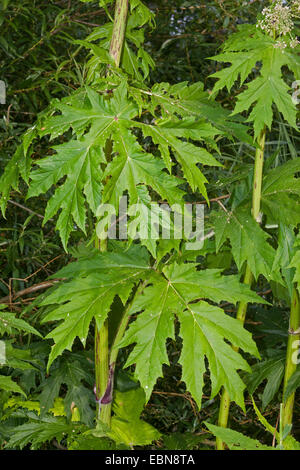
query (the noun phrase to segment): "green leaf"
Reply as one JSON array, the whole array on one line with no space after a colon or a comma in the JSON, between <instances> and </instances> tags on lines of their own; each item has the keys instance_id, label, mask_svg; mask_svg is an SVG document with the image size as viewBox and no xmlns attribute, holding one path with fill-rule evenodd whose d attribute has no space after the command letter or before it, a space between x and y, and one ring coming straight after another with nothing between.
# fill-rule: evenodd
<instances>
[{"instance_id":1,"label":"green leaf","mask_svg":"<svg viewBox=\"0 0 300 470\"><path fill-rule=\"evenodd\" d=\"M239 77L241 86L252 72L257 63L261 61L260 75L247 83L247 89L239 93L233 115L253 108L247 120L253 122L255 138L257 138L266 125L270 130L273 119L273 102L291 127L297 128L296 121L296 108L289 93L291 89L282 78L282 67L287 66L290 70L295 71L295 64L299 64L299 59L294 50L288 47L284 52L276 46L276 40L260 31L253 25L239 25L237 33L233 34L223 46L224 52L210 59L222 62L231 62L230 66L211 75L218 79L213 90L213 95L226 86L229 92L236 81Z\"/></svg>"},{"instance_id":2,"label":"green leaf","mask_svg":"<svg viewBox=\"0 0 300 470\"><path fill-rule=\"evenodd\" d=\"M55 400L59 395L62 385L67 386L67 392L64 398L64 406L67 418L70 419L74 405L79 409L81 421L86 424L91 425L93 421L93 411L91 407L94 401L94 396L91 389L86 388L83 384L82 381L90 384L92 389L91 375L75 357L64 357L51 367L49 375L41 385L42 391L39 396L41 411L41 416L44 416L53 405Z\"/></svg>"},{"instance_id":3,"label":"green leaf","mask_svg":"<svg viewBox=\"0 0 300 470\"><path fill-rule=\"evenodd\" d=\"M300 180L293 175L300 171L300 163L298 158L286 162L285 164L284 164L269 171L263 179L262 188L262 195L261 200L262 208L262 212L266 214L270 223L276 223L280 222L283 224L295 227L300 223L300 203L299 199L300 193Z\"/></svg>"},{"instance_id":4,"label":"green leaf","mask_svg":"<svg viewBox=\"0 0 300 470\"><path fill-rule=\"evenodd\" d=\"M181 450L183 449L188 450L199 449L199 445L203 440L207 438L207 435L197 435L189 432L181 433L177 432L163 437L163 445L164 443L163 450Z\"/></svg>"},{"instance_id":5,"label":"green leaf","mask_svg":"<svg viewBox=\"0 0 300 470\"><path fill-rule=\"evenodd\" d=\"M230 213L221 212L215 213L214 217L215 227L217 252L227 238L231 241L232 253L237 266L240 271L246 260L256 280L260 274L264 275L268 280L275 280L278 282L283 282L279 272L273 270L275 255L276 253L274 249L267 241L269 235L263 231L257 222L253 218L248 209L243 207L239 207Z\"/></svg>"},{"instance_id":6,"label":"green leaf","mask_svg":"<svg viewBox=\"0 0 300 470\"><path fill-rule=\"evenodd\" d=\"M142 388L135 389L125 392L116 391L113 406L114 415L111 421L111 430L107 435L118 444L121 443L125 444L131 447L135 445L138 446L142 446L147 445L160 438L161 433L152 426L139 418L142 412L145 404L146 399L144 391Z\"/></svg>"},{"instance_id":7,"label":"green leaf","mask_svg":"<svg viewBox=\"0 0 300 470\"><path fill-rule=\"evenodd\" d=\"M137 343L126 363L126 367L132 364L136 364L135 373L146 393L148 400L158 377L162 375L162 365L168 362L166 347L166 338L174 338L174 313L178 316L181 326L180 334L183 339L183 348L180 362L183 367L183 379L186 383L188 389L200 406L202 396L203 374L205 370L204 357L208 359L212 383L212 395L217 394L223 384L233 399L243 407L242 391L244 386L237 373L237 369L249 370L247 363L224 340L230 341L235 345L255 355L259 354L250 334L243 328L240 322L226 315L222 310L203 301L192 303L200 297L208 298L217 302L222 299L236 302L241 297L245 299L263 301L256 296L248 289L239 289L236 276L221 277L220 270L196 271L194 264L178 265L174 264L163 269L162 275L158 273L149 278L149 284L141 295L135 298L128 315L143 311L130 326L119 346L123 347L133 343Z\"/></svg>"},{"instance_id":8,"label":"green leaf","mask_svg":"<svg viewBox=\"0 0 300 470\"><path fill-rule=\"evenodd\" d=\"M251 396L259 386L266 380L267 382L264 388L262 396L262 409L264 410L272 400L278 391L281 385L283 379L285 367L285 354L279 352L272 357L267 359L252 366L252 373L244 377L244 378L249 392Z\"/></svg>"},{"instance_id":9,"label":"green leaf","mask_svg":"<svg viewBox=\"0 0 300 470\"><path fill-rule=\"evenodd\" d=\"M277 450L273 447L267 446L262 444L257 440L252 439L236 431L229 429L213 425L211 423L205 422L205 424L210 431L218 438L222 440L222 441L226 443L230 450Z\"/></svg>"},{"instance_id":10,"label":"green leaf","mask_svg":"<svg viewBox=\"0 0 300 470\"><path fill-rule=\"evenodd\" d=\"M6 447L7 449L18 447L22 450L26 445L31 444L31 449L34 450L38 449L42 443L51 442L54 438L59 442L68 434L70 434L78 428L73 424L68 424L64 418L52 417L48 416L43 418L38 418L36 417L34 421L17 426L11 429L10 432L11 437Z\"/></svg>"},{"instance_id":11,"label":"green leaf","mask_svg":"<svg viewBox=\"0 0 300 470\"><path fill-rule=\"evenodd\" d=\"M13 189L17 191L19 190L19 178L21 173L25 180L28 180L28 157L26 152L25 154L23 143L17 147L17 148L14 154L9 161L5 168L3 173L0 178L0 193L1 197L0 202L0 207L4 218L5 217L5 213L11 190Z\"/></svg>"},{"instance_id":12,"label":"green leaf","mask_svg":"<svg viewBox=\"0 0 300 470\"><path fill-rule=\"evenodd\" d=\"M114 151L118 153L108 165L103 177L105 179L109 178L105 186L103 196L103 201L112 203L118 208L119 200L125 190L127 190L129 194L131 204L137 204L138 198L137 185L142 184L147 185L154 189L162 198L167 200L171 205L181 200L184 193L177 188L180 181L176 178L170 176L163 171L164 165L162 161L150 154L145 153L132 133L126 133L126 129L121 126L113 134L114 142Z\"/></svg>"},{"instance_id":13,"label":"green leaf","mask_svg":"<svg viewBox=\"0 0 300 470\"><path fill-rule=\"evenodd\" d=\"M27 395L25 393L18 384L12 380L13 379L9 376L0 375L0 389L5 390L11 392L20 393L25 396Z\"/></svg>"},{"instance_id":14,"label":"green leaf","mask_svg":"<svg viewBox=\"0 0 300 470\"><path fill-rule=\"evenodd\" d=\"M107 438L102 438L96 437L89 435L84 434L79 435L68 444L68 450L77 451L82 450L86 451L109 450L116 450L116 449L120 450L113 441ZM129 448L124 446L124 450Z\"/></svg>"},{"instance_id":15,"label":"green leaf","mask_svg":"<svg viewBox=\"0 0 300 470\"><path fill-rule=\"evenodd\" d=\"M158 145L165 163L169 170L171 169L171 163L170 148L173 151L176 159L181 166L185 177L189 183L194 192L197 188L207 199L205 184L207 180L196 164L215 166L222 166L205 148L198 147L191 143L181 141L176 137L196 137L196 132L198 135L197 140L203 136L209 134L212 136L217 133L209 124L189 119L184 119L177 122L167 120L156 126L145 124L140 124L144 134L151 137L154 143Z\"/></svg>"},{"instance_id":16,"label":"green leaf","mask_svg":"<svg viewBox=\"0 0 300 470\"><path fill-rule=\"evenodd\" d=\"M300 368L298 367L294 373L292 375L288 381L285 391L283 399L284 403L288 399L290 395L294 393L300 386Z\"/></svg>"},{"instance_id":17,"label":"green leaf","mask_svg":"<svg viewBox=\"0 0 300 470\"><path fill-rule=\"evenodd\" d=\"M22 319L16 317L15 313L2 310L7 308L7 304L0 304L0 334L8 333L9 334L13 334L17 331L21 331L25 332L29 334L34 334L40 337L43 337L37 330L28 323Z\"/></svg>"},{"instance_id":18,"label":"green leaf","mask_svg":"<svg viewBox=\"0 0 300 470\"><path fill-rule=\"evenodd\" d=\"M25 348L13 347L12 341L0 341L0 345L4 344L4 358L3 365L5 365L17 369L23 370L34 369L36 365L33 357L32 357L30 349Z\"/></svg>"},{"instance_id":19,"label":"green leaf","mask_svg":"<svg viewBox=\"0 0 300 470\"><path fill-rule=\"evenodd\" d=\"M192 115L196 119L204 119L208 121L217 129L226 135L231 137L234 136L243 141L250 143L251 139L247 134L247 128L241 123L242 117L231 117L229 111L222 108L220 104L212 101L208 93L204 89L203 82L197 82L188 86L188 82L182 82L172 86L168 83L158 83L153 86L150 93L152 105L152 111L154 115L156 107L159 106L162 112L163 117L167 118L175 113L181 117L190 119ZM140 90L142 94L144 90Z\"/></svg>"},{"instance_id":20,"label":"green leaf","mask_svg":"<svg viewBox=\"0 0 300 470\"><path fill-rule=\"evenodd\" d=\"M249 109L254 103L256 103L251 112L248 121L254 122L254 130L255 138L259 136L265 125L270 129L273 121L273 113L272 104L274 102L286 121L297 130L296 119L296 110L289 93L288 92L292 89L282 80L281 73L277 76L272 68L266 77L259 77L248 85L248 89L239 95L236 106L234 110L234 114L242 112Z\"/></svg>"},{"instance_id":21,"label":"green leaf","mask_svg":"<svg viewBox=\"0 0 300 470\"><path fill-rule=\"evenodd\" d=\"M295 240L295 236L294 232L292 228L287 226L281 223L279 224L278 245L274 261L274 265L273 269L281 269L284 278L291 298L294 285L293 278L295 273L295 269L288 267L290 263L295 252L294 246Z\"/></svg>"},{"instance_id":22,"label":"green leaf","mask_svg":"<svg viewBox=\"0 0 300 470\"><path fill-rule=\"evenodd\" d=\"M50 321L60 321L59 325L48 334L46 338L53 338L55 342L50 354L48 364L48 370L53 360L66 349L71 350L75 337L78 337L84 346L91 322L94 317L99 330L106 319L114 298L117 294L125 305L133 287L145 274L150 267L145 265L144 250L140 248L141 258L140 262L136 261L132 267L132 256L128 257L126 265L126 255L122 256L124 267L118 266L118 255L111 253L97 254L93 257L72 264L63 270L65 276L69 272L70 281L59 285L40 303L41 306L57 304L43 319L43 323Z\"/></svg>"},{"instance_id":23,"label":"green leaf","mask_svg":"<svg viewBox=\"0 0 300 470\"><path fill-rule=\"evenodd\" d=\"M61 103L56 106L63 114L49 118L44 122L42 134L51 134L52 138L72 127L77 136L77 140L72 140L58 146L54 146L55 154L37 161L38 168L31 173L31 183L27 197L33 197L46 192L54 185L60 182L65 177L65 181L56 189L53 197L49 200L46 209L44 223L61 210L57 223L57 228L60 232L61 237L65 250L71 232L74 228L74 222L84 233L86 217L85 198L95 215L101 200L102 182L102 173L101 165L106 163L104 152L107 138L112 134L114 127L130 122L130 118L137 114L136 105L127 99L125 81L115 91L113 97L108 101L91 89L86 88L87 98L79 109L78 102L73 98L70 104ZM82 136L83 132L91 125L89 131Z\"/></svg>"}]
</instances>

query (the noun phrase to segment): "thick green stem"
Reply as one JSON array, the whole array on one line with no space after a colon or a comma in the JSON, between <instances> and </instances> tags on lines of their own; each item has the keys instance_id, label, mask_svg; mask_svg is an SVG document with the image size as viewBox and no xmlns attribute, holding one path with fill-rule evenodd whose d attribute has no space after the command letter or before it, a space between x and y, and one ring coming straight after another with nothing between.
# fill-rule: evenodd
<instances>
[{"instance_id":1,"label":"thick green stem","mask_svg":"<svg viewBox=\"0 0 300 470\"><path fill-rule=\"evenodd\" d=\"M136 298L143 290L145 286L145 282L141 282L137 288L137 289L131 301L126 308L120 321L119 327L114 339L113 344L111 350L110 361L110 365L114 368L118 353L119 350L118 345L123 337L130 317L129 314L130 309L133 303L133 302Z\"/></svg>"},{"instance_id":2,"label":"thick green stem","mask_svg":"<svg viewBox=\"0 0 300 470\"><path fill-rule=\"evenodd\" d=\"M115 11L114 24L112 37L110 45L110 54L114 60L116 66L118 67L120 63L121 57L124 41L126 27L128 8L128 0L117 0L116 2Z\"/></svg>"},{"instance_id":3,"label":"thick green stem","mask_svg":"<svg viewBox=\"0 0 300 470\"><path fill-rule=\"evenodd\" d=\"M108 321L106 320L100 330L95 324L95 372L96 392L96 396L98 400L102 397L106 390L109 379L109 356L108 333ZM97 402L97 418L109 426L110 424L110 409L109 405L100 405ZM96 247L102 252L107 251L107 240L96 240Z\"/></svg>"},{"instance_id":4,"label":"thick green stem","mask_svg":"<svg viewBox=\"0 0 300 470\"><path fill-rule=\"evenodd\" d=\"M300 329L300 301L298 292L296 287L294 287L292 295L291 303L290 318L289 329L289 333L286 356L285 374L284 379L283 394L285 394L288 382L291 377L295 371L297 367L297 362L294 357L299 347L300 341L300 333L298 333ZM283 430L286 425L292 425L294 403L295 397L295 393L292 393L285 402L283 406L283 416L282 420Z\"/></svg>"},{"instance_id":5,"label":"thick green stem","mask_svg":"<svg viewBox=\"0 0 300 470\"><path fill-rule=\"evenodd\" d=\"M264 128L259 137L257 142L259 147L257 148L255 158L252 200L252 210L251 210L253 218L259 223L260 221L260 210L261 194L263 170L264 152L266 129ZM218 425L227 428L231 400L227 391L223 388L221 397L218 421ZM244 324L247 311L247 302L239 302L236 318ZM248 264L247 263L243 281L243 283L251 286L253 280L253 276ZM217 450L224 450L225 446L221 439L217 438L216 441L216 446ZM236 352L239 348L233 347Z\"/></svg>"},{"instance_id":6,"label":"thick green stem","mask_svg":"<svg viewBox=\"0 0 300 470\"><path fill-rule=\"evenodd\" d=\"M261 198L262 180L263 172L264 150L265 144L266 130L264 129L261 133L258 139L258 143L259 147L256 151L254 170L253 190L252 197L252 216L258 223L259 221Z\"/></svg>"},{"instance_id":7,"label":"thick green stem","mask_svg":"<svg viewBox=\"0 0 300 470\"><path fill-rule=\"evenodd\" d=\"M99 331L96 325L95 330L95 366L96 388L96 395L98 400L102 397L106 389L108 381L109 375L109 365L108 330L108 324L107 320ZM101 408L98 402L97 405L97 417L108 424L110 420L108 416L104 421L104 415L106 416L106 411L107 405L101 405Z\"/></svg>"},{"instance_id":8,"label":"thick green stem","mask_svg":"<svg viewBox=\"0 0 300 470\"><path fill-rule=\"evenodd\" d=\"M95 367L96 395L98 400L103 396L109 383L110 370L109 367L110 363L108 337L108 321L106 320L100 330L95 325ZM119 68L124 41L126 27L128 8L128 0L116 0L114 23L112 37L110 47L110 54L114 60L116 66ZM97 402L97 418L110 427L111 415L111 403L107 404L101 404L101 407ZM107 162L111 161L111 156L112 146L109 140L105 150ZM102 252L107 251L107 239L97 242L97 246Z\"/></svg>"}]
</instances>

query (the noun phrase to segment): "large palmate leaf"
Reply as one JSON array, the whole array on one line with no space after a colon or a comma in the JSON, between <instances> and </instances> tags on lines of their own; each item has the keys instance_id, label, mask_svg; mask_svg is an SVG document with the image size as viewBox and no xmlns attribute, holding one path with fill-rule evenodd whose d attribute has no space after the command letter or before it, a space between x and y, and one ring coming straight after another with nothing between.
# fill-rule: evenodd
<instances>
[{"instance_id":1,"label":"large palmate leaf","mask_svg":"<svg viewBox=\"0 0 300 470\"><path fill-rule=\"evenodd\" d=\"M54 110L61 111L60 115L51 116L42 122L40 132L41 135L45 135L50 134L52 139L65 132L71 127L78 136L82 136L83 132L87 129L89 125L93 124L93 128L98 130L98 135L104 139L110 134L112 128L116 127L116 123L128 125L131 119L137 115L137 107L133 101L127 99L127 88L126 81L123 80L108 100L105 94L102 95L96 92L91 88L87 86L69 97L64 99L60 102L54 103Z\"/></svg>"},{"instance_id":2,"label":"large palmate leaf","mask_svg":"<svg viewBox=\"0 0 300 470\"><path fill-rule=\"evenodd\" d=\"M46 210L44 223L61 209L57 224L65 249L74 221L84 232L86 215L85 198L94 214L101 201L101 187L102 174L101 165L106 163L104 151L107 139L113 131L114 127L124 124L128 125L130 118L137 114L137 110L134 104L126 99L126 90L122 84L116 91L112 99L108 101L91 89L87 88L87 101L79 108L79 102L71 105L58 103L57 108L62 114L58 116L51 117L43 123L42 133L49 134L54 137L59 133L67 130L72 126L74 132L78 134L77 140L72 140L66 143L52 147L57 153L38 161L39 168L34 170L31 174L31 182L28 197L36 196L47 191L53 185L57 183L66 176L65 181L57 188L53 197L49 200ZM83 132L90 124L91 126L88 133L82 136Z\"/></svg>"},{"instance_id":3,"label":"large palmate leaf","mask_svg":"<svg viewBox=\"0 0 300 470\"><path fill-rule=\"evenodd\" d=\"M216 302L227 300L234 303L242 298L248 301L262 301L249 288L240 284L235 276L222 277L219 270L196 271L195 264L175 265L164 268L162 274L155 273L149 280L149 284L142 295L135 298L128 314L143 312L131 324L119 346L123 347L133 343L137 343L127 361L126 366L136 363L136 375L145 390L148 399L158 377L162 375L162 365L168 362L166 347L166 338L174 338L174 313L178 316L181 325L180 334L183 340L183 347L180 362L183 368L182 375L188 389L199 405L202 397L203 374L205 370L204 358L208 358L212 384L212 395L216 394L223 384L230 394L231 398L243 406L243 393L244 385L237 372L237 368L247 370L249 367L241 355L234 351L224 339L245 350L257 355L257 349L249 334L238 321L226 315L223 310L202 300L195 303L190 303L201 298L207 298Z\"/></svg>"},{"instance_id":4,"label":"large palmate leaf","mask_svg":"<svg viewBox=\"0 0 300 470\"><path fill-rule=\"evenodd\" d=\"M254 220L248 208L242 206L230 212L221 212L215 213L214 217L216 238L216 243L217 251L223 244L228 237L231 244L233 257L240 271L245 261L249 264L251 271L256 279L261 274L265 276L268 280L275 280L281 283L281 277L279 272L273 268L276 251L266 240L270 237L266 232L262 230L258 223Z\"/></svg>"},{"instance_id":5,"label":"large palmate leaf","mask_svg":"<svg viewBox=\"0 0 300 470\"><path fill-rule=\"evenodd\" d=\"M137 185L142 184L148 185L171 204L179 201L184 193L177 188L180 181L176 178L170 176L162 170L165 166L162 161L150 154L145 153L137 141L133 134L126 134L126 130L120 126L113 134L114 144L114 150L117 154L108 165L104 174L104 179L108 180L105 186L103 196L104 202L112 202L116 208L120 198L127 188L129 195L131 204L136 204L138 201Z\"/></svg>"},{"instance_id":6,"label":"large palmate leaf","mask_svg":"<svg viewBox=\"0 0 300 470\"><path fill-rule=\"evenodd\" d=\"M173 85L163 82L154 85L150 91L140 90L129 88L135 97L138 90L142 96L144 94L150 95L151 99L150 108L153 114L158 107L161 111L163 117L168 119L175 113L184 119L190 119L192 116L201 122L204 119L210 123L223 134L230 136L234 136L243 141L250 143L251 139L247 133L247 128L242 123L242 118L237 116L231 117L229 111L225 109L218 103L211 100L208 92L204 91L204 86L202 82L198 82L188 85L188 82L183 82ZM211 138L211 134L206 136L207 140Z\"/></svg>"},{"instance_id":7,"label":"large palmate leaf","mask_svg":"<svg viewBox=\"0 0 300 470\"><path fill-rule=\"evenodd\" d=\"M55 343L49 356L48 369L55 358L61 354L65 349L71 350L72 344L77 336L84 346L91 322L94 318L99 329L103 325L115 296L118 295L124 304L125 304L133 288L150 269L149 264L147 264L144 250L140 247L140 251L136 249L132 251L137 258L140 252L140 259L133 260L129 250L129 256L112 253L98 253L94 256L83 259L66 267L60 272L70 280L59 285L41 301L40 305L57 305L43 318L43 322L54 321L60 321L59 325L46 336L53 339ZM123 259L123 266L117 263Z\"/></svg>"},{"instance_id":8,"label":"large palmate leaf","mask_svg":"<svg viewBox=\"0 0 300 470\"><path fill-rule=\"evenodd\" d=\"M155 126L144 124L140 125L145 136L151 136L154 143L158 145L159 149L167 167L171 167L171 161L170 149L172 150L183 171L185 177L194 192L198 188L205 197L207 197L205 185L207 180L196 164L212 166L221 166L213 156L204 148L197 147L189 142L184 142L175 137L193 137L197 131L197 124L199 133L201 136L201 130L204 131L202 135L210 131L212 136L217 133L207 124L201 126L201 122L192 120L193 126L190 130L190 119L177 122L172 121L168 121Z\"/></svg>"},{"instance_id":9,"label":"large palmate leaf","mask_svg":"<svg viewBox=\"0 0 300 470\"><path fill-rule=\"evenodd\" d=\"M226 86L229 92L234 84L239 78L241 86L251 73L258 62L262 64L259 76L249 83L245 83L248 88L239 94L233 115L252 108L248 121L254 122L254 133L256 138L266 125L270 130L273 119L273 102L284 118L292 127L296 128L296 108L289 94L290 88L282 78L282 67L287 65L297 78L300 60L294 50L288 47L283 51L276 45L276 40L265 34L253 25L239 25L237 33L233 34L223 47L224 52L210 59L220 62L230 62L230 66L215 73L211 76L218 79L213 90L213 95Z\"/></svg>"},{"instance_id":10,"label":"large palmate leaf","mask_svg":"<svg viewBox=\"0 0 300 470\"><path fill-rule=\"evenodd\" d=\"M174 155L193 191L198 190L207 198L205 185L207 181L198 165L221 166L218 162L205 148L195 145L194 141L207 141L210 146L216 148L214 137L223 132L214 128L207 118L199 119L199 115L189 116L179 120L174 111L167 120L161 120L147 125L135 120L140 112L139 107L127 92L129 87L125 78L116 84L107 97L105 89L99 93L88 87L79 90L70 97L54 103L52 107L52 113L40 121L37 132L42 136L50 134L50 140L72 129L74 136L67 142L51 147L55 153L35 161L36 165L30 175L30 187L27 197L37 196L56 186L55 194L49 199L46 209L44 223L60 212L56 225L66 250L70 232L78 227L85 233L87 203L95 215L101 202L113 204L117 213L120 197L127 191L131 205L138 201L138 186L142 185L155 192L157 197L165 200L170 204L179 203L184 193L178 187L183 181L167 173L172 173L172 155ZM136 127L141 129L145 137L150 136L161 152L160 158L146 152L136 136Z\"/></svg>"}]
</instances>

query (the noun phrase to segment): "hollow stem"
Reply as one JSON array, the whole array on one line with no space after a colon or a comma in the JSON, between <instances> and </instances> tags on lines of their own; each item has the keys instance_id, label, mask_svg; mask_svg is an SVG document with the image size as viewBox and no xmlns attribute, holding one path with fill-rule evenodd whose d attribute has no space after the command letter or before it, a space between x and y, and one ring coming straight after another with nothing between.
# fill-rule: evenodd
<instances>
[{"instance_id":1,"label":"hollow stem","mask_svg":"<svg viewBox=\"0 0 300 470\"><path fill-rule=\"evenodd\" d=\"M145 282L141 282L137 288L137 289L131 301L126 308L120 321L119 327L114 339L111 350L110 360L110 364L113 368L117 359L118 352L119 350L118 345L123 337L130 317L129 314L130 309L133 303L133 302L136 298L143 290L145 286Z\"/></svg>"},{"instance_id":2,"label":"hollow stem","mask_svg":"<svg viewBox=\"0 0 300 470\"><path fill-rule=\"evenodd\" d=\"M118 67L120 63L123 48L126 26L128 10L128 0L116 0L115 13L113 31L112 37L110 45L110 49L109 51L111 56L114 60L116 66Z\"/></svg>"},{"instance_id":3,"label":"hollow stem","mask_svg":"<svg viewBox=\"0 0 300 470\"><path fill-rule=\"evenodd\" d=\"M110 363L108 337L108 321L107 319L99 330L95 324L95 369L96 391L96 396L98 400L103 396L109 383L109 365ZM114 21L112 37L110 45L110 54L113 58L116 66L118 67L120 63L124 41L126 27L128 8L128 0L116 0ZM110 426L111 416L111 403L107 404L101 404L97 403L97 417L108 426ZM103 252L107 251L107 240L96 241L97 247ZM111 153L112 149L111 142L108 142L105 151L108 163L111 159Z\"/></svg>"},{"instance_id":4,"label":"hollow stem","mask_svg":"<svg viewBox=\"0 0 300 470\"><path fill-rule=\"evenodd\" d=\"M252 210L251 210L253 218L259 223L260 221L260 210L261 194L263 170L264 153L266 130L264 127L257 141L258 145L255 156L253 183L252 204ZM227 427L231 401L228 393L223 387L221 397L218 421L218 425L225 428ZM244 324L247 311L247 302L239 302L236 318ZM251 286L253 279L253 275L248 264L247 263L243 281L243 283ZM216 438L216 446L217 450L225 450L225 443L219 438ZM233 347L233 348L237 352L239 348Z\"/></svg>"}]
</instances>

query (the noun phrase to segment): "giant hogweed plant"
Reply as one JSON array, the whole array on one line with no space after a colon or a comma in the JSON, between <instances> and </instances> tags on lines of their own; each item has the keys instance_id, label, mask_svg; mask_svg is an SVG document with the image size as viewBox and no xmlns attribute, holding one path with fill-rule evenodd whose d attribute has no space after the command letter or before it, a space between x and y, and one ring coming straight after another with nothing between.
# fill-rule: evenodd
<instances>
[{"instance_id":1,"label":"giant hogweed plant","mask_svg":"<svg viewBox=\"0 0 300 470\"><path fill-rule=\"evenodd\" d=\"M292 359L294 341L299 341L300 318L298 285L292 268L297 265L290 265L295 239L295 231L300 221L299 198L299 180L294 176L299 170L299 162L297 158L277 168L264 170L264 152L267 131L271 131L275 112L279 112L291 127L297 129L295 103L291 98L290 87L283 78L283 67L287 67L297 80L299 76L298 42L293 31L293 18L299 16L299 2L295 1L290 5L285 5L277 1L263 11L261 17L256 25L242 25L224 44L222 53L212 59L232 64L212 75L218 79L211 93L215 94L225 86L229 93L237 79L243 89L238 95L232 115L242 112L248 112L247 121L252 124L254 132L254 141L257 147L253 172L252 199L248 195L247 184L243 183L233 193L231 208L224 208L228 217L223 214L214 215L217 251L229 238L235 263L241 272L244 266L243 282L249 286L261 275L270 280L285 284L289 292L291 305L291 312L284 381L284 393L287 385L296 368L296 363ZM227 426L231 397L225 389L222 394L219 416L219 426L223 427ZM285 403L282 415L283 425L291 426L292 422L294 394L290 393L288 398L285 392ZM265 228L269 223L278 227L278 251L265 241L270 237ZM248 304L240 301L237 312L237 319L244 323ZM224 449L224 444L217 434L217 449ZM283 279L275 278L272 272L279 273L279 268ZM252 75L254 67L259 68L259 74Z\"/></svg>"},{"instance_id":2,"label":"giant hogweed plant","mask_svg":"<svg viewBox=\"0 0 300 470\"><path fill-rule=\"evenodd\" d=\"M233 115L217 104L200 83L156 84L150 88L147 81L153 62L143 47L143 26L153 26L153 14L138 0L116 0L114 19L97 29L84 41L79 42L90 51L85 83L70 96L53 102L39 117L37 123L28 131L1 178L1 208L4 215L11 188L18 189L20 176L29 185L28 198L49 192L50 196L45 212L44 223L55 216L64 249L68 252L70 235L73 230L87 231L87 215L94 214L94 228L88 247L76 251L79 257L54 275L61 280L38 303L47 310L41 322L54 326L46 338L54 340L47 363L49 373L78 337L85 347L89 332L94 331L95 367L96 437L109 436L118 443L145 445L158 437L158 433L139 419L144 401L149 399L164 364L168 364L167 340L175 337L175 322L180 324L182 380L200 408L205 373L209 369L212 398L223 388L219 424L225 427L230 400L245 410L243 393L245 385L238 372L251 370L239 350L259 357L256 345L243 324L248 303L267 303L249 287L259 275L278 283L288 282L296 296L293 281L280 268L287 268L284 247L276 251L268 241L269 235L261 224L261 210L272 221L294 228L299 223L299 213L292 216L291 207L298 204L299 184L294 176L299 170L297 160L263 174L264 142L267 128L271 128L274 103L290 125L296 128L296 110L280 71L285 64L297 76L299 62L293 48L277 48L277 38L254 26L245 25L224 44L224 53L213 59L233 64L214 75L218 78L213 94L225 86L230 89L239 75L243 84L259 59L262 64L259 77L247 83L247 89L240 94ZM146 218L134 211L135 204L140 203L150 212L151 202L162 201L182 208L187 195L193 193L209 202L206 187L205 167L221 166L217 143L222 138L235 138L252 143L240 113L252 107L248 120L253 123L256 150L253 183L253 200L249 201L247 184L243 181L231 199L232 207L213 215L217 251L229 239L234 260L240 273L245 270L243 283L238 275L224 275L221 269L203 269L198 256L206 250L187 251L185 238L168 240L146 237L138 242L134 239L139 227L147 224ZM55 393L43 399L43 418L21 426L25 441L17 434L10 441L10 446L39 442L71 432L64 422L46 414L55 404ZM144 392L132 418L130 401L137 399L136 394L125 403L113 392L115 368L119 349L132 345L125 367L134 366L134 374ZM120 197L128 195L128 240L109 241L98 229L99 205L110 203L118 214ZM49 139L49 155L39 159L32 158L35 146L39 139ZM219 305L222 300L238 305L237 319L228 316ZM110 311L117 296L121 304L117 325ZM135 427L145 438L130 435L127 441L123 436ZM80 415L85 415L80 400L76 404ZM276 210L282 204L291 210ZM106 9L110 2L100 2ZM278 178L285 171L286 179ZM124 418L129 423L124 430ZM114 395L113 418L111 407Z\"/></svg>"}]
</instances>

